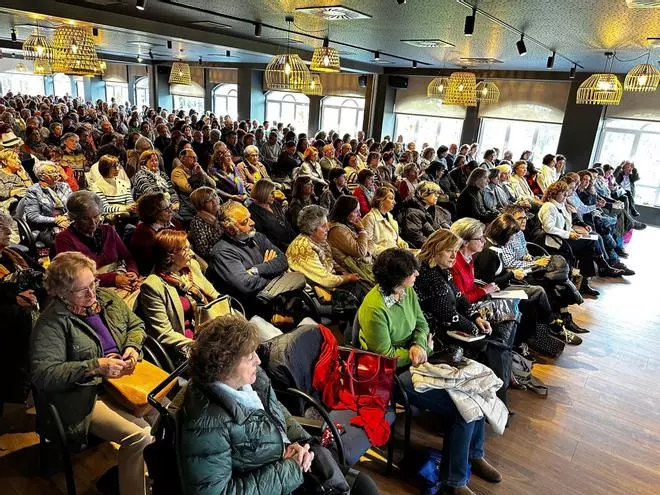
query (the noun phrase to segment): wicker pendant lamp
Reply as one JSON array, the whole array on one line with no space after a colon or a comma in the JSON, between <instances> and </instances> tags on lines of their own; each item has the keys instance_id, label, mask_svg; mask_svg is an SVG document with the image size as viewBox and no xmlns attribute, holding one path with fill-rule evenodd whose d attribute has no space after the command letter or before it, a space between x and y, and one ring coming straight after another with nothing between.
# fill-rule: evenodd
<instances>
[{"instance_id":1,"label":"wicker pendant lamp","mask_svg":"<svg viewBox=\"0 0 660 495\"><path fill-rule=\"evenodd\" d=\"M33 60L40 59L49 62L53 62L53 45L40 31L38 26L34 33L24 40L22 47L23 58L27 60Z\"/></svg>"},{"instance_id":2,"label":"wicker pendant lamp","mask_svg":"<svg viewBox=\"0 0 660 495\"><path fill-rule=\"evenodd\" d=\"M311 75L309 70L299 55L289 53L290 44L289 39L289 34L287 34L287 52L282 55L275 55L267 66L265 72L265 83L267 88L275 90L291 91L296 92L303 92L309 84ZM287 17L287 21L289 25L289 33L290 31L290 24L293 20L293 17Z\"/></svg>"},{"instance_id":3,"label":"wicker pendant lamp","mask_svg":"<svg viewBox=\"0 0 660 495\"><path fill-rule=\"evenodd\" d=\"M314 50L311 62L310 69L311 71L320 72L340 72L341 69L340 64L339 54L337 49L329 47L329 40L326 36L323 43L323 46Z\"/></svg>"},{"instance_id":4,"label":"wicker pendant lamp","mask_svg":"<svg viewBox=\"0 0 660 495\"><path fill-rule=\"evenodd\" d=\"M101 74L105 73L107 66L106 62L103 60L99 60L98 62L97 71L100 75Z\"/></svg>"},{"instance_id":5,"label":"wicker pendant lamp","mask_svg":"<svg viewBox=\"0 0 660 495\"><path fill-rule=\"evenodd\" d=\"M498 103L500 95L500 91L496 84L492 82L488 81L480 81L476 87L476 98L478 102L483 103Z\"/></svg>"},{"instance_id":6,"label":"wicker pendant lamp","mask_svg":"<svg viewBox=\"0 0 660 495\"><path fill-rule=\"evenodd\" d=\"M84 28L68 25L64 25L56 28L53 40L53 71L63 73L69 75L75 75L90 76L98 74L98 59L96 49L91 34Z\"/></svg>"},{"instance_id":7,"label":"wicker pendant lamp","mask_svg":"<svg viewBox=\"0 0 660 495\"><path fill-rule=\"evenodd\" d=\"M578 89L576 100L576 104L609 105L619 105L623 92L622 86L616 75L611 73L596 73L591 76L582 83ZM605 67L607 71L607 66L614 54L610 52L606 52L607 60Z\"/></svg>"},{"instance_id":8,"label":"wicker pendant lamp","mask_svg":"<svg viewBox=\"0 0 660 495\"><path fill-rule=\"evenodd\" d=\"M302 92L306 95L311 96L321 96L323 93L323 89L322 84L320 80L320 75L311 73L310 75L310 79L308 84Z\"/></svg>"},{"instance_id":9,"label":"wicker pendant lamp","mask_svg":"<svg viewBox=\"0 0 660 495\"><path fill-rule=\"evenodd\" d=\"M187 63L183 62L174 62L170 73L169 82L171 84L191 85L192 81L190 67Z\"/></svg>"},{"instance_id":10,"label":"wicker pendant lamp","mask_svg":"<svg viewBox=\"0 0 660 495\"><path fill-rule=\"evenodd\" d=\"M448 78L444 77L436 77L431 81L427 87L427 97L433 98L444 99L449 82Z\"/></svg>"},{"instance_id":11,"label":"wicker pendant lamp","mask_svg":"<svg viewBox=\"0 0 660 495\"><path fill-rule=\"evenodd\" d=\"M453 72L449 78L448 85L443 103L445 104L467 106L476 106L476 77L474 73L466 72Z\"/></svg>"},{"instance_id":12,"label":"wicker pendant lamp","mask_svg":"<svg viewBox=\"0 0 660 495\"><path fill-rule=\"evenodd\" d=\"M51 63L46 59L39 58L34 61L33 68L33 73L39 75L49 75L53 73Z\"/></svg>"},{"instance_id":13,"label":"wicker pendant lamp","mask_svg":"<svg viewBox=\"0 0 660 495\"><path fill-rule=\"evenodd\" d=\"M17 63L15 67L15 71L20 73L24 73L28 72L28 68L22 63Z\"/></svg>"},{"instance_id":14,"label":"wicker pendant lamp","mask_svg":"<svg viewBox=\"0 0 660 495\"><path fill-rule=\"evenodd\" d=\"M632 68L626 75L624 82L624 91L641 92L655 92L660 82L660 70L648 63L648 57L646 64L639 64Z\"/></svg>"}]
</instances>

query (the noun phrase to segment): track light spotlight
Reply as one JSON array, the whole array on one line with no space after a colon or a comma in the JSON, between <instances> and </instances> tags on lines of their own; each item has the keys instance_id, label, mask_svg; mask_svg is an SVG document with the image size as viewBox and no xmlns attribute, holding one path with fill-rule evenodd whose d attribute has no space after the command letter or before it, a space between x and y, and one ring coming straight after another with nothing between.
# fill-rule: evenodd
<instances>
[{"instance_id":1,"label":"track light spotlight","mask_svg":"<svg viewBox=\"0 0 660 495\"><path fill-rule=\"evenodd\" d=\"M93 27L92 30L92 34L94 37L98 37L99 33L99 31L97 27Z\"/></svg>"},{"instance_id":2,"label":"track light spotlight","mask_svg":"<svg viewBox=\"0 0 660 495\"><path fill-rule=\"evenodd\" d=\"M577 66L574 65L570 70L569 75L569 79L574 79L576 74L576 70Z\"/></svg>"},{"instance_id":3,"label":"track light spotlight","mask_svg":"<svg viewBox=\"0 0 660 495\"><path fill-rule=\"evenodd\" d=\"M168 49L172 49L172 42L173 41L169 40L167 42L167 47Z\"/></svg>"},{"instance_id":4,"label":"track light spotlight","mask_svg":"<svg viewBox=\"0 0 660 495\"><path fill-rule=\"evenodd\" d=\"M139 10L144 11L145 9L146 4L146 0L136 0L136 8Z\"/></svg>"},{"instance_id":5,"label":"track light spotlight","mask_svg":"<svg viewBox=\"0 0 660 495\"><path fill-rule=\"evenodd\" d=\"M470 15L466 16L464 28L464 35L467 36L472 36L474 32L475 23L476 17L476 8L472 8L472 15Z\"/></svg>"},{"instance_id":6,"label":"track light spotlight","mask_svg":"<svg viewBox=\"0 0 660 495\"><path fill-rule=\"evenodd\" d=\"M256 23L255 26L254 36L258 38L260 38L262 34L262 24L260 23Z\"/></svg>"},{"instance_id":7,"label":"track light spotlight","mask_svg":"<svg viewBox=\"0 0 660 495\"><path fill-rule=\"evenodd\" d=\"M151 60L155 59L154 58L154 56L151 49L150 49L148 53Z\"/></svg>"},{"instance_id":8,"label":"track light spotlight","mask_svg":"<svg viewBox=\"0 0 660 495\"><path fill-rule=\"evenodd\" d=\"M12 28L11 35L11 39L14 43L15 42L17 41L17 37L16 33L15 28Z\"/></svg>"},{"instance_id":9,"label":"track light spotlight","mask_svg":"<svg viewBox=\"0 0 660 495\"><path fill-rule=\"evenodd\" d=\"M418 64L416 60L413 60L412 63L412 67L413 69L417 69L417 64Z\"/></svg>"},{"instance_id":10,"label":"track light spotlight","mask_svg":"<svg viewBox=\"0 0 660 495\"><path fill-rule=\"evenodd\" d=\"M397 2L400 6L401 5L405 4L407 0L397 0Z\"/></svg>"},{"instance_id":11,"label":"track light spotlight","mask_svg":"<svg viewBox=\"0 0 660 495\"><path fill-rule=\"evenodd\" d=\"M524 41L524 34L521 34L521 36L520 40L516 42L517 49L520 56L522 56L526 55L527 51Z\"/></svg>"},{"instance_id":12,"label":"track light spotlight","mask_svg":"<svg viewBox=\"0 0 660 495\"><path fill-rule=\"evenodd\" d=\"M546 66L549 70L553 68L555 60L555 52L553 51L551 56L548 57Z\"/></svg>"},{"instance_id":13,"label":"track light spotlight","mask_svg":"<svg viewBox=\"0 0 660 495\"><path fill-rule=\"evenodd\" d=\"M143 59L142 60L141 54L138 54L137 57L137 62L140 63L141 63Z\"/></svg>"},{"instance_id":14,"label":"track light spotlight","mask_svg":"<svg viewBox=\"0 0 660 495\"><path fill-rule=\"evenodd\" d=\"M376 61L379 61L380 59L380 53L379 51L375 51L374 54L374 59L372 60Z\"/></svg>"},{"instance_id":15,"label":"track light spotlight","mask_svg":"<svg viewBox=\"0 0 660 495\"><path fill-rule=\"evenodd\" d=\"M227 58L231 58L231 52L230 50L226 50L226 56Z\"/></svg>"}]
</instances>

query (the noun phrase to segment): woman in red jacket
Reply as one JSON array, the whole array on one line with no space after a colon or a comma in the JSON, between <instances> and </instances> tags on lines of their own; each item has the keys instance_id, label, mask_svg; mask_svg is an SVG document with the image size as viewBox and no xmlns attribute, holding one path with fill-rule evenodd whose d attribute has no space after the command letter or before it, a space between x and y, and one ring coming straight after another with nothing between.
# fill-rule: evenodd
<instances>
[{"instance_id":1,"label":"woman in red jacket","mask_svg":"<svg viewBox=\"0 0 660 495\"><path fill-rule=\"evenodd\" d=\"M357 177L358 185L353 192L353 195L358 198L360 207L360 212L363 218L371 209L371 202L376 190L374 177L375 175L373 170L369 169L364 169L359 172Z\"/></svg>"},{"instance_id":2,"label":"woman in red jacket","mask_svg":"<svg viewBox=\"0 0 660 495\"><path fill-rule=\"evenodd\" d=\"M493 283L488 284L482 287L475 284L473 256L477 253L482 251L485 243L484 230L484 225L478 220L467 217L458 220L452 224L451 231L462 239L462 244L457 254L455 263L451 269L453 280L458 289L463 293L469 302L473 303L483 298L488 294L498 291L499 287Z\"/></svg>"}]
</instances>

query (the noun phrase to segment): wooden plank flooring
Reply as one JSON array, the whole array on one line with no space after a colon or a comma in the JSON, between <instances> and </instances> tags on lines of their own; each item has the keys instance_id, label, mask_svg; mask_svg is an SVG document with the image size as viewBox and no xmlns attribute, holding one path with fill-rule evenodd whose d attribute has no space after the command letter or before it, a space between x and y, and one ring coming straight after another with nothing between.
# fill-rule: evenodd
<instances>
[{"instance_id":1,"label":"wooden plank flooring","mask_svg":"<svg viewBox=\"0 0 660 495\"><path fill-rule=\"evenodd\" d=\"M530 392L510 391L510 406L516 413L504 435L500 436L487 432L486 457L503 472L504 480L501 484L489 484L475 477L469 485L479 494L535 495L660 494L660 340L658 336L660 329L660 267L656 255L660 240L660 229L649 227L646 231L636 232L628 249L631 257L625 262L639 273L624 280L599 279L593 283L602 293L598 300L588 300L573 312L577 322L592 330L580 347L568 347L558 361L535 365L535 375L550 387L549 397L542 398ZM0 494L5 495L58 495L66 493L61 473L47 480L38 477L37 452L38 437L33 432L33 416L17 406L8 406L0 429ZM109 443L74 458L79 494L96 495L95 482L113 463L115 452ZM370 455L357 466L373 475L384 495L417 494L416 486L395 473L392 477L383 477L384 463ZM413 426L413 442L416 447L439 447L441 441L428 424Z\"/></svg>"}]
</instances>

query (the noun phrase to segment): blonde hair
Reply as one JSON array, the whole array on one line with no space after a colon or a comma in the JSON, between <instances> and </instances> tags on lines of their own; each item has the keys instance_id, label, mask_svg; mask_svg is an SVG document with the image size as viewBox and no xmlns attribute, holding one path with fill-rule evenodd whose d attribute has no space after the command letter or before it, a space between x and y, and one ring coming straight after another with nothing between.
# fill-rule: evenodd
<instances>
[{"instance_id":1,"label":"blonde hair","mask_svg":"<svg viewBox=\"0 0 660 495\"><path fill-rule=\"evenodd\" d=\"M58 253L49 265L44 278L44 285L46 289L51 296L62 296L62 294L70 294L78 273L82 270L89 269L96 276L96 266L95 262L80 252L70 252Z\"/></svg>"},{"instance_id":2,"label":"blonde hair","mask_svg":"<svg viewBox=\"0 0 660 495\"><path fill-rule=\"evenodd\" d=\"M484 229L484 224L478 220L473 218L466 217L458 220L452 224L450 230L464 241L467 242L476 236L479 231Z\"/></svg>"},{"instance_id":3,"label":"blonde hair","mask_svg":"<svg viewBox=\"0 0 660 495\"><path fill-rule=\"evenodd\" d=\"M436 256L442 251L452 249L458 249L461 245L463 241L460 237L450 230L446 229L438 229L428 237L426 241L423 245L417 258L422 262L426 262L433 269L436 265Z\"/></svg>"},{"instance_id":4,"label":"blonde hair","mask_svg":"<svg viewBox=\"0 0 660 495\"><path fill-rule=\"evenodd\" d=\"M429 196L433 194L437 194L441 189L439 185L434 182L430 181L423 181L418 184L418 186L416 190L416 194L422 199L424 199Z\"/></svg>"},{"instance_id":5,"label":"blonde hair","mask_svg":"<svg viewBox=\"0 0 660 495\"><path fill-rule=\"evenodd\" d=\"M12 149L2 149L4 150L0 150L0 162L2 162L6 164L9 159L13 157L15 160L19 160L19 158L16 152Z\"/></svg>"},{"instance_id":6,"label":"blonde hair","mask_svg":"<svg viewBox=\"0 0 660 495\"><path fill-rule=\"evenodd\" d=\"M204 186L196 189L190 194L190 199L193 206L197 212L202 211L206 202L210 201L216 193L214 189L208 186Z\"/></svg>"}]
</instances>

